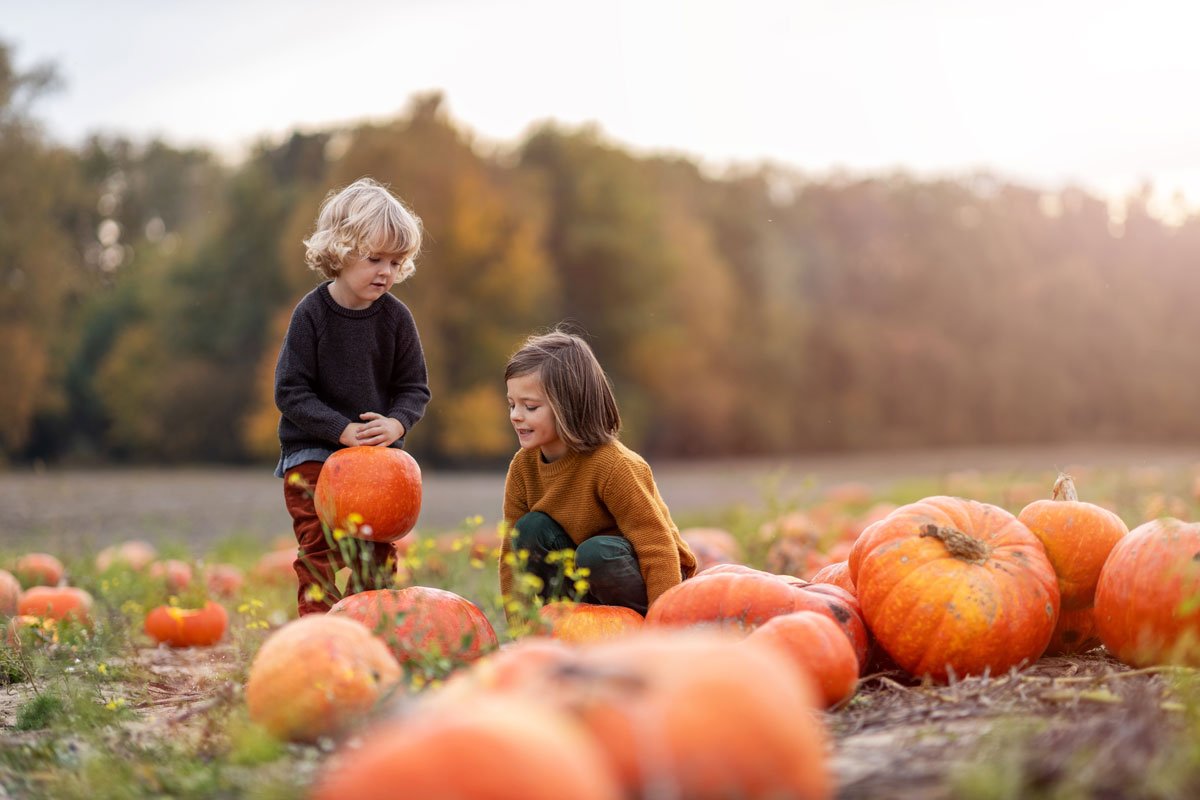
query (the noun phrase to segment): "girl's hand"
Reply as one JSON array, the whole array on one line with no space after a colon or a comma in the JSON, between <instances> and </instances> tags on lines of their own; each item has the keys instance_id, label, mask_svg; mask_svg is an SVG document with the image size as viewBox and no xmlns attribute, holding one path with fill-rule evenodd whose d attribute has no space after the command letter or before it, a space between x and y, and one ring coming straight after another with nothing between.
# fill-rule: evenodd
<instances>
[{"instance_id":1,"label":"girl's hand","mask_svg":"<svg viewBox=\"0 0 1200 800\"><path fill-rule=\"evenodd\" d=\"M396 419L384 416L375 412L365 412L359 415L364 422L358 425L355 434L356 444L371 446L388 446L403 436L405 432L404 426Z\"/></svg>"}]
</instances>

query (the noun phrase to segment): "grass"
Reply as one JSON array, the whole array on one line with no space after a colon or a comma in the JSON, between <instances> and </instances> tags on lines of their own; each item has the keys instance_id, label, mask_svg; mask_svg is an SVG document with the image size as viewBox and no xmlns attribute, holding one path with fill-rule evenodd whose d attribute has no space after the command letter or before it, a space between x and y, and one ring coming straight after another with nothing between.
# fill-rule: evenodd
<instances>
[{"instance_id":1,"label":"grass","mask_svg":"<svg viewBox=\"0 0 1200 800\"><path fill-rule=\"evenodd\" d=\"M295 616L294 584L249 579L240 597L226 602L231 624L224 643L210 650L158 650L141 629L146 611L161 603L198 607L206 597L201 579L173 593L163 581L118 565L98 573L92 553L63 554L72 583L93 593L95 625L23 629L20 646L0 645L0 795L36 798L292 798L304 795L332 747L279 743L248 719L242 694L250 662L268 634ZM843 782L839 797L885 796L898 786L927 786L930 797L983 798L1200 797L1200 682L1189 669L1123 678L1104 675L1092 683L1064 683L1062 676L1038 674L1042 665L1007 682L967 679L946 690L867 679L851 702L826 716L836 747L858 759L857 737L884 732L893 737L895 752L863 754L882 763ZM428 533L413 542L403 562L412 584L447 588L478 604L503 640L510 637L496 585L494 549L480 550L483 520L469 517L455 530ZM1081 498L1116 510L1131 528L1166 509L1196 520L1195 470L1094 470L1075 472ZM860 515L877 502L900 504L933 494L953 494L993 503L1016 513L1029 501L1048 496L1054 473L1032 475L965 473L937 476L909 476L859 498L839 502L843 515ZM764 525L795 509L812 511L831 501L812 481L783 496L780 480L767 480L760 506L735 505L714 514L679 517L680 527L722 527L742 544L746 564L764 566L770 544L761 534ZM156 542L162 556L189 560L194 566L227 562L251 573L264 549L240 536L220 540L197 560L165 532ZM432 654L416 667L424 681L444 677L458 665ZM1072 668L1118 671L1119 665L1084 660ZM0 566L18 553L0 552Z\"/></svg>"}]
</instances>

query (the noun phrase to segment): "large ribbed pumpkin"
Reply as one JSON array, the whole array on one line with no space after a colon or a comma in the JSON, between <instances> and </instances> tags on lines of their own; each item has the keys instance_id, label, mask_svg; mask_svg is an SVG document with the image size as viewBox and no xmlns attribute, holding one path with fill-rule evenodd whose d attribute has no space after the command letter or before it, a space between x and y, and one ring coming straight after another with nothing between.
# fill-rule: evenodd
<instances>
[{"instance_id":1,"label":"large ribbed pumpkin","mask_svg":"<svg viewBox=\"0 0 1200 800\"><path fill-rule=\"evenodd\" d=\"M343 598L330 609L329 615L348 617L362 623L387 644L400 664L419 662L427 658L447 658L455 662L473 661L497 646L497 637L491 624L480 610L468 600L450 591L431 587L416 586L400 589L386 589L365 591Z\"/></svg>"},{"instance_id":2,"label":"large ribbed pumpkin","mask_svg":"<svg viewBox=\"0 0 1200 800\"><path fill-rule=\"evenodd\" d=\"M1096 631L1106 647L1118 660L1139 667L1163 663L1180 663L1200 667L1200 523L1189 523L1168 517L1147 522L1135 528L1114 547L1100 574L1095 597Z\"/></svg>"},{"instance_id":3,"label":"large ribbed pumpkin","mask_svg":"<svg viewBox=\"0 0 1200 800\"><path fill-rule=\"evenodd\" d=\"M1053 487L1051 499L1038 500L1024 506L1017 518L1029 528L1042 543L1058 578L1062 611L1087 608L1093 605L1096 584L1101 570L1112 548L1128 531L1124 522L1113 512L1100 506L1079 500L1073 480L1069 475L1060 474Z\"/></svg>"},{"instance_id":4,"label":"large ribbed pumpkin","mask_svg":"<svg viewBox=\"0 0 1200 800\"><path fill-rule=\"evenodd\" d=\"M320 520L331 530L341 530L356 538L379 542L392 542L406 535L416 524L421 508L421 473L418 463L405 451L391 447L351 446L334 452L323 465L314 494L314 503Z\"/></svg>"},{"instance_id":5,"label":"large ribbed pumpkin","mask_svg":"<svg viewBox=\"0 0 1200 800\"><path fill-rule=\"evenodd\" d=\"M279 739L300 742L315 742L319 737L339 735L361 721L387 691L397 684L401 676L400 666L387 647L362 624L351 619L329 615L311 614L287 623L269 636L251 662L245 695L250 718Z\"/></svg>"},{"instance_id":6,"label":"large ribbed pumpkin","mask_svg":"<svg viewBox=\"0 0 1200 800\"><path fill-rule=\"evenodd\" d=\"M996 506L956 497L935 496L901 507L866 529L855 543L849 559L851 575L866 622L880 645L901 668L916 676L928 675L937 680L989 672L995 674L1035 660L1043 654L1057 623L1060 602L1056 575L1038 538L1012 514Z\"/></svg>"}]
</instances>

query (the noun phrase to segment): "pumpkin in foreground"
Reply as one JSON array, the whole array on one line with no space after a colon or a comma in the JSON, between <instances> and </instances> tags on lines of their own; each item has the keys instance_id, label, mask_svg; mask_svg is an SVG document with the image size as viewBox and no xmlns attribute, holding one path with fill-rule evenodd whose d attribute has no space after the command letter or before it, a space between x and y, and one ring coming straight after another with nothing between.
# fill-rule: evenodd
<instances>
[{"instance_id":1,"label":"pumpkin in foreground","mask_svg":"<svg viewBox=\"0 0 1200 800\"><path fill-rule=\"evenodd\" d=\"M482 697L469 704L421 709L410 716L380 723L365 731L362 746L336 755L325 764L313 794L313 800L390 800L399 796L411 800L444 800L448 798L487 798L491 800L620 800L623 796L599 746L567 715L530 699L519 702L513 698Z\"/></svg>"},{"instance_id":2,"label":"pumpkin in foreground","mask_svg":"<svg viewBox=\"0 0 1200 800\"><path fill-rule=\"evenodd\" d=\"M272 633L262 645L251 664L245 694L250 719L281 740L312 743L322 736L338 736L359 722L400 679L402 670L388 648L359 622L343 617L314 614L293 620Z\"/></svg>"},{"instance_id":3,"label":"pumpkin in foreground","mask_svg":"<svg viewBox=\"0 0 1200 800\"><path fill-rule=\"evenodd\" d=\"M823 707L831 707L851 697L857 688L859 663L856 653L842 630L828 617L814 611L799 611L772 618L749 634L743 641L748 644L765 645L776 647L811 676L820 693Z\"/></svg>"},{"instance_id":4,"label":"pumpkin in foreground","mask_svg":"<svg viewBox=\"0 0 1200 800\"><path fill-rule=\"evenodd\" d=\"M228 614L222 605L209 600L201 609L189 609L166 605L158 606L148 613L144 622L144 631L158 643L164 643L172 647L209 646L217 643L223 636L228 626Z\"/></svg>"},{"instance_id":5,"label":"pumpkin in foreground","mask_svg":"<svg viewBox=\"0 0 1200 800\"><path fill-rule=\"evenodd\" d=\"M952 676L995 674L1037 660L1047 648L1059 616L1058 579L1039 539L1012 514L996 506L962 498L935 495L902 507L866 529L856 541L849 558L852 578L866 621L879 644L904 671L944 682Z\"/></svg>"},{"instance_id":6,"label":"pumpkin in foreground","mask_svg":"<svg viewBox=\"0 0 1200 800\"><path fill-rule=\"evenodd\" d=\"M60 621L71 621L84 625L90 626L92 621L91 615L93 604L92 596L83 589L67 586L35 586L24 592L20 598L17 611L18 615L35 617Z\"/></svg>"},{"instance_id":7,"label":"pumpkin in foreground","mask_svg":"<svg viewBox=\"0 0 1200 800\"><path fill-rule=\"evenodd\" d=\"M1200 523L1188 523L1170 517L1150 521L1137 527L1114 546L1100 574L1095 596L1095 625L1100 638L1106 647L1116 658L1129 665L1139 667L1170 663L1200 666Z\"/></svg>"},{"instance_id":8,"label":"pumpkin in foreground","mask_svg":"<svg viewBox=\"0 0 1200 800\"><path fill-rule=\"evenodd\" d=\"M335 451L324 463L314 491L314 504L321 522L331 530L342 530L354 537L377 542L392 542L408 534L417 522L421 506L421 473L417 462L405 451L391 447L353 446Z\"/></svg>"}]
</instances>

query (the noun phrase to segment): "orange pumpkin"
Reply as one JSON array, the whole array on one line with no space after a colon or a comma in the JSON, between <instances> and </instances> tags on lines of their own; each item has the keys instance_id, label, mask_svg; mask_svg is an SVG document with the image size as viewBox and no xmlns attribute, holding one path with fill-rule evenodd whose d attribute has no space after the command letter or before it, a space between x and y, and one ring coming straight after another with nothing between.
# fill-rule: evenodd
<instances>
[{"instance_id":1,"label":"orange pumpkin","mask_svg":"<svg viewBox=\"0 0 1200 800\"><path fill-rule=\"evenodd\" d=\"M555 602L542 606L538 614L550 627L550 634L553 638L571 643L580 643L601 640L623 635L640 629L645 621L642 615L632 609L616 606L583 603Z\"/></svg>"},{"instance_id":2,"label":"orange pumpkin","mask_svg":"<svg viewBox=\"0 0 1200 800\"><path fill-rule=\"evenodd\" d=\"M1049 643L1059 615L1059 595L1056 575L1038 538L1010 513L994 505L953 497L935 496L902 507L862 532L849 557L851 576L867 623L879 644L900 667L912 674L944 681L950 677L1002 672L1040 657Z\"/></svg>"},{"instance_id":3,"label":"orange pumpkin","mask_svg":"<svg viewBox=\"0 0 1200 800\"><path fill-rule=\"evenodd\" d=\"M11 616L17 613L21 587L20 583L15 576L4 570L0 570L0 616Z\"/></svg>"},{"instance_id":4,"label":"orange pumpkin","mask_svg":"<svg viewBox=\"0 0 1200 800\"><path fill-rule=\"evenodd\" d=\"M151 543L141 540L129 540L105 548L98 553L95 560L96 571L103 572L118 564L123 565L134 571L140 571L144 569L157 559L158 555L157 549Z\"/></svg>"},{"instance_id":5,"label":"orange pumpkin","mask_svg":"<svg viewBox=\"0 0 1200 800\"><path fill-rule=\"evenodd\" d=\"M225 633L229 618L223 606L209 600L202 609L187 609L164 605L156 607L147 614L144 624L144 631L158 643L165 643L172 647L209 646L218 642Z\"/></svg>"},{"instance_id":6,"label":"orange pumpkin","mask_svg":"<svg viewBox=\"0 0 1200 800\"><path fill-rule=\"evenodd\" d=\"M329 615L345 616L360 622L386 642L401 665L417 662L428 656L443 656L458 662L471 662L497 646L497 637L489 621L473 603L450 591L429 587L416 586L400 589L386 589L366 591L345 597L330 608Z\"/></svg>"},{"instance_id":7,"label":"orange pumpkin","mask_svg":"<svg viewBox=\"0 0 1200 800\"><path fill-rule=\"evenodd\" d=\"M176 559L168 559L163 561L156 561L150 565L148 573L152 578L162 581L168 592L179 593L191 585L193 578L193 571L191 566L186 562Z\"/></svg>"},{"instance_id":8,"label":"orange pumpkin","mask_svg":"<svg viewBox=\"0 0 1200 800\"><path fill-rule=\"evenodd\" d=\"M205 569L204 575L206 587L210 594L227 599L232 599L238 596L244 584L244 575L241 569L231 564L213 564Z\"/></svg>"},{"instance_id":9,"label":"orange pumpkin","mask_svg":"<svg viewBox=\"0 0 1200 800\"><path fill-rule=\"evenodd\" d=\"M1137 527L1114 546L1100 574L1095 597L1095 616L1097 632L1107 649L1122 662L1137 667L1166 663L1179 663L1200 667L1200 523L1188 523L1169 517L1147 522Z\"/></svg>"},{"instance_id":10,"label":"orange pumpkin","mask_svg":"<svg viewBox=\"0 0 1200 800\"><path fill-rule=\"evenodd\" d=\"M14 565L13 573L25 588L41 586L58 586L63 580L65 573L65 569L61 561L55 556L45 553L28 553L18 558Z\"/></svg>"},{"instance_id":11,"label":"orange pumpkin","mask_svg":"<svg viewBox=\"0 0 1200 800\"><path fill-rule=\"evenodd\" d=\"M865 666L869 648L869 635L856 598L850 593L830 584L811 584L801 579L773 574L741 565L721 564L710 568L664 592L649 609L646 618L647 625L675 627L710 625L745 633L775 616L802 610L816 611L830 618L842 628L859 658L860 666Z\"/></svg>"},{"instance_id":12,"label":"orange pumpkin","mask_svg":"<svg viewBox=\"0 0 1200 800\"><path fill-rule=\"evenodd\" d=\"M312 614L287 623L268 636L251 663L245 694L250 719L279 739L300 742L314 742L322 736L338 736L359 723L387 691L397 684L401 676L400 666L386 646L360 623L346 617Z\"/></svg>"},{"instance_id":13,"label":"orange pumpkin","mask_svg":"<svg viewBox=\"0 0 1200 800\"><path fill-rule=\"evenodd\" d=\"M318 479L314 497L315 508L322 522L332 530L343 530L352 536L378 542L391 542L406 535L416 523L421 507L421 473L417 462L405 451L390 447L353 446L336 451L325 461Z\"/></svg>"},{"instance_id":14,"label":"orange pumpkin","mask_svg":"<svg viewBox=\"0 0 1200 800\"><path fill-rule=\"evenodd\" d=\"M472 705L420 709L407 718L380 723L364 733L362 746L338 755L326 763L317 781L312 800L386 800L400 796L410 800L442 800L446 798L484 798L504 800L620 800L623 796L598 744L567 714L532 700L519 701L510 697L479 697Z\"/></svg>"},{"instance_id":15,"label":"orange pumpkin","mask_svg":"<svg viewBox=\"0 0 1200 800\"><path fill-rule=\"evenodd\" d=\"M297 577L294 568L294 563L297 558L297 550L294 545L291 549L282 549L272 550L262 555L251 570L252 580L271 586L296 585Z\"/></svg>"},{"instance_id":16,"label":"orange pumpkin","mask_svg":"<svg viewBox=\"0 0 1200 800\"><path fill-rule=\"evenodd\" d=\"M780 652L764 646L740 646L727 634L698 631L644 631L575 649L567 664L551 662L543 673L533 672L517 690L571 712L601 745L626 797L646 797L652 786L655 796L710 800L731 797L828 798L832 794L823 726L812 712L818 701L811 678Z\"/></svg>"},{"instance_id":17,"label":"orange pumpkin","mask_svg":"<svg viewBox=\"0 0 1200 800\"><path fill-rule=\"evenodd\" d=\"M700 527L693 527L680 530L680 536L695 556L697 561L697 570L702 570L710 566L723 563L738 563L741 559L741 545L729 531L720 528Z\"/></svg>"},{"instance_id":18,"label":"orange pumpkin","mask_svg":"<svg viewBox=\"0 0 1200 800\"><path fill-rule=\"evenodd\" d=\"M748 644L761 644L779 648L794 662L810 674L819 690L825 707L836 705L852 696L856 688L860 669L859 659L844 632L828 617L812 611L799 611L772 618L754 630L743 641Z\"/></svg>"},{"instance_id":19,"label":"orange pumpkin","mask_svg":"<svg viewBox=\"0 0 1200 800\"><path fill-rule=\"evenodd\" d=\"M69 620L84 625L91 625L92 596L84 590L74 587L65 586L61 587L35 586L25 591L21 596L18 606L18 615L52 619L58 621Z\"/></svg>"},{"instance_id":20,"label":"orange pumpkin","mask_svg":"<svg viewBox=\"0 0 1200 800\"><path fill-rule=\"evenodd\" d=\"M829 564L822 568L811 578L810 583L816 584L821 583L828 583L839 587L854 595L856 590L850 575L849 564L847 559Z\"/></svg>"},{"instance_id":21,"label":"orange pumpkin","mask_svg":"<svg viewBox=\"0 0 1200 800\"><path fill-rule=\"evenodd\" d=\"M1018 517L1041 541L1058 578L1062 611L1081 609L1093 606L1096 584L1102 567L1114 545L1129 532L1125 524L1115 513L1100 506L1079 500L1072 477L1060 473L1054 485L1051 498L1034 501L1023 508Z\"/></svg>"}]
</instances>

